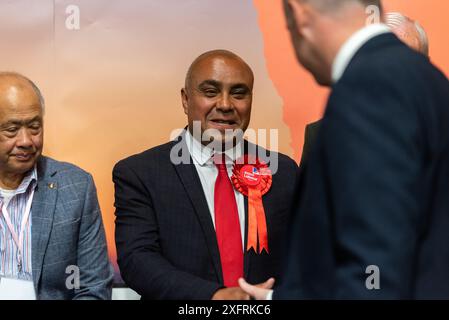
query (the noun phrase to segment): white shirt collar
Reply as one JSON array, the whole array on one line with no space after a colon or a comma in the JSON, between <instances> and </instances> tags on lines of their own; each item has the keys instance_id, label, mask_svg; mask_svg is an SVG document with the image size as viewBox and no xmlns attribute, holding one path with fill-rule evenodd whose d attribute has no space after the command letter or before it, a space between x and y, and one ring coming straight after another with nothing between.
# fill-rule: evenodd
<instances>
[{"instance_id":1,"label":"white shirt collar","mask_svg":"<svg viewBox=\"0 0 449 320\"><path fill-rule=\"evenodd\" d=\"M13 190L9 190L0 188L0 194L10 194L13 196L24 193L28 190L29 186L33 183L35 184L35 181L37 181L37 169L36 164L26 175L21 182L17 189Z\"/></svg>"},{"instance_id":2,"label":"white shirt collar","mask_svg":"<svg viewBox=\"0 0 449 320\"><path fill-rule=\"evenodd\" d=\"M343 44L334 60L332 67L332 80L334 84L339 81L342 76L350 62L360 48L366 43L373 38L381 34L388 33L392 31L387 25L378 23L379 24L371 24L359 30L355 33Z\"/></svg>"},{"instance_id":3,"label":"white shirt collar","mask_svg":"<svg viewBox=\"0 0 449 320\"><path fill-rule=\"evenodd\" d=\"M188 128L186 131L185 138L187 146L189 152L192 157L193 161L202 166L206 165L208 162L212 163L212 157L214 153L213 149L207 146L205 146L192 136ZM233 148L229 149L224 152L227 160L234 161L239 158L243 155L243 144L241 141Z\"/></svg>"}]
</instances>

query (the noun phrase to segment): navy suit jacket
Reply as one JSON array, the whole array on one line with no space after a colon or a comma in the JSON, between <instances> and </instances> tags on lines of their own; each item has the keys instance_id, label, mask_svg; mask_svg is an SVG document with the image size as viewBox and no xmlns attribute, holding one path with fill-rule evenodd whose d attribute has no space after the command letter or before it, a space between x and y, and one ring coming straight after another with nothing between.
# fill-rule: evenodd
<instances>
[{"instance_id":1,"label":"navy suit jacket","mask_svg":"<svg viewBox=\"0 0 449 320\"><path fill-rule=\"evenodd\" d=\"M310 151L310 150L315 143L315 142L321 123L321 118L320 120L307 124L305 128L304 142L302 154L300 163L300 167L303 167L307 161Z\"/></svg>"},{"instance_id":2,"label":"navy suit jacket","mask_svg":"<svg viewBox=\"0 0 449 320\"><path fill-rule=\"evenodd\" d=\"M430 63L426 57L411 50L392 34L384 34L371 39L357 52L341 78L333 87L319 132L300 181L297 208L294 215L285 275L274 292L274 299L316 298L321 299L348 298L363 299L382 298L380 299L449 298L449 83L446 77ZM378 275L380 289L368 289L365 283L372 284L370 275ZM367 267L373 265L379 267L379 273L367 272Z\"/></svg>"},{"instance_id":3,"label":"navy suit jacket","mask_svg":"<svg viewBox=\"0 0 449 320\"><path fill-rule=\"evenodd\" d=\"M223 287L223 281L219 251L212 219L197 171L189 155L190 164L173 164L170 159L170 153L176 142L172 141L121 161L113 169L113 180L115 184L116 230L116 241L120 271L125 282L145 299L210 299L216 290ZM250 282L260 283L273 276L277 278L280 272L282 246L291 209L297 165L293 160L279 153L279 165L277 173L273 175L272 187L263 198L267 223L270 253L257 255L252 250L244 255L244 275ZM245 212L247 216L247 199L245 198Z\"/></svg>"}]
</instances>

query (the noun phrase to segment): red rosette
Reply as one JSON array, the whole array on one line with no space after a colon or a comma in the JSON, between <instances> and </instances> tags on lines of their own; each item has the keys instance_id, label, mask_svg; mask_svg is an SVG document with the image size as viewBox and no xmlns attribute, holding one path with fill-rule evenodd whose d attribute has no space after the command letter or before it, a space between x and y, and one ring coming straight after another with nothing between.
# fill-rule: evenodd
<instances>
[{"instance_id":1,"label":"red rosette","mask_svg":"<svg viewBox=\"0 0 449 320\"><path fill-rule=\"evenodd\" d=\"M231 180L236 190L248 197L248 232L247 251L254 249L256 253L261 253L264 249L268 254L268 238L265 213L263 205L262 196L268 192L272 184L272 176L271 171L266 163L251 155L244 155L243 157L236 160L233 167L233 173Z\"/></svg>"}]
</instances>

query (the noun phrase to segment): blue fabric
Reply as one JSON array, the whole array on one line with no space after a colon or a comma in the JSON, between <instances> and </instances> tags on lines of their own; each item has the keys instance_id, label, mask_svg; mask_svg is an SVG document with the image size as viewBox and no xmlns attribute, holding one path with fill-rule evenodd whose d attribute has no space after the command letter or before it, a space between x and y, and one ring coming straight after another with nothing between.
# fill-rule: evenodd
<instances>
[{"instance_id":1,"label":"blue fabric","mask_svg":"<svg viewBox=\"0 0 449 320\"><path fill-rule=\"evenodd\" d=\"M32 204L32 257L33 279L38 299L111 299L113 273L108 257L104 230L95 187L92 176L86 172L71 164L56 161L42 156L38 162L38 182ZM76 266L80 273L80 284L79 289L70 287L77 283L71 280L70 276L75 274L71 266Z\"/></svg>"}]
</instances>

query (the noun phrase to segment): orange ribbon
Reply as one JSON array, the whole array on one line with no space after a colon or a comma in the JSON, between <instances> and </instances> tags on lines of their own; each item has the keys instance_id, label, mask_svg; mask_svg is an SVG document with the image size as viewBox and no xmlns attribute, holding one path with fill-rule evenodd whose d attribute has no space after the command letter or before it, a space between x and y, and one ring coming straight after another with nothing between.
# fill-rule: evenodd
<instances>
[{"instance_id":1,"label":"orange ribbon","mask_svg":"<svg viewBox=\"0 0 449 320\"><path fill-rule=\"evenodd\" d=\"M271 172L268 168L266 164L257 159L253 159L246 155L243 160L238 161L234 164L233 175L231 179L235 188L241 193L248 197L248 224L247 251L254 249L255 252L260 254L264 250L269 253L266 217L263 205L262 196L270 189L272 182ZM251 174L255 167L257 174ZM248 169L251 169L249 173L250 179L248 179ZM249 162L250 166L248 167Z\"/></svg>"},{"instance_id":2,"label":"orange ribbon","mask_svg":"<svg viewBox=\"0 0 449 320\"><path fill-rule=\"evenodd\" d=\"M256 252L261 253L265 249L267 253L269 252L268 247L268 239L266 221L265 213L263 205L262 198L261 190L257 188L250 187L248 190L248 232L247 251L249 251L252 247ZM259 250L257 250L257 239L259 242Z\"/></svg>"}]
</instances>

